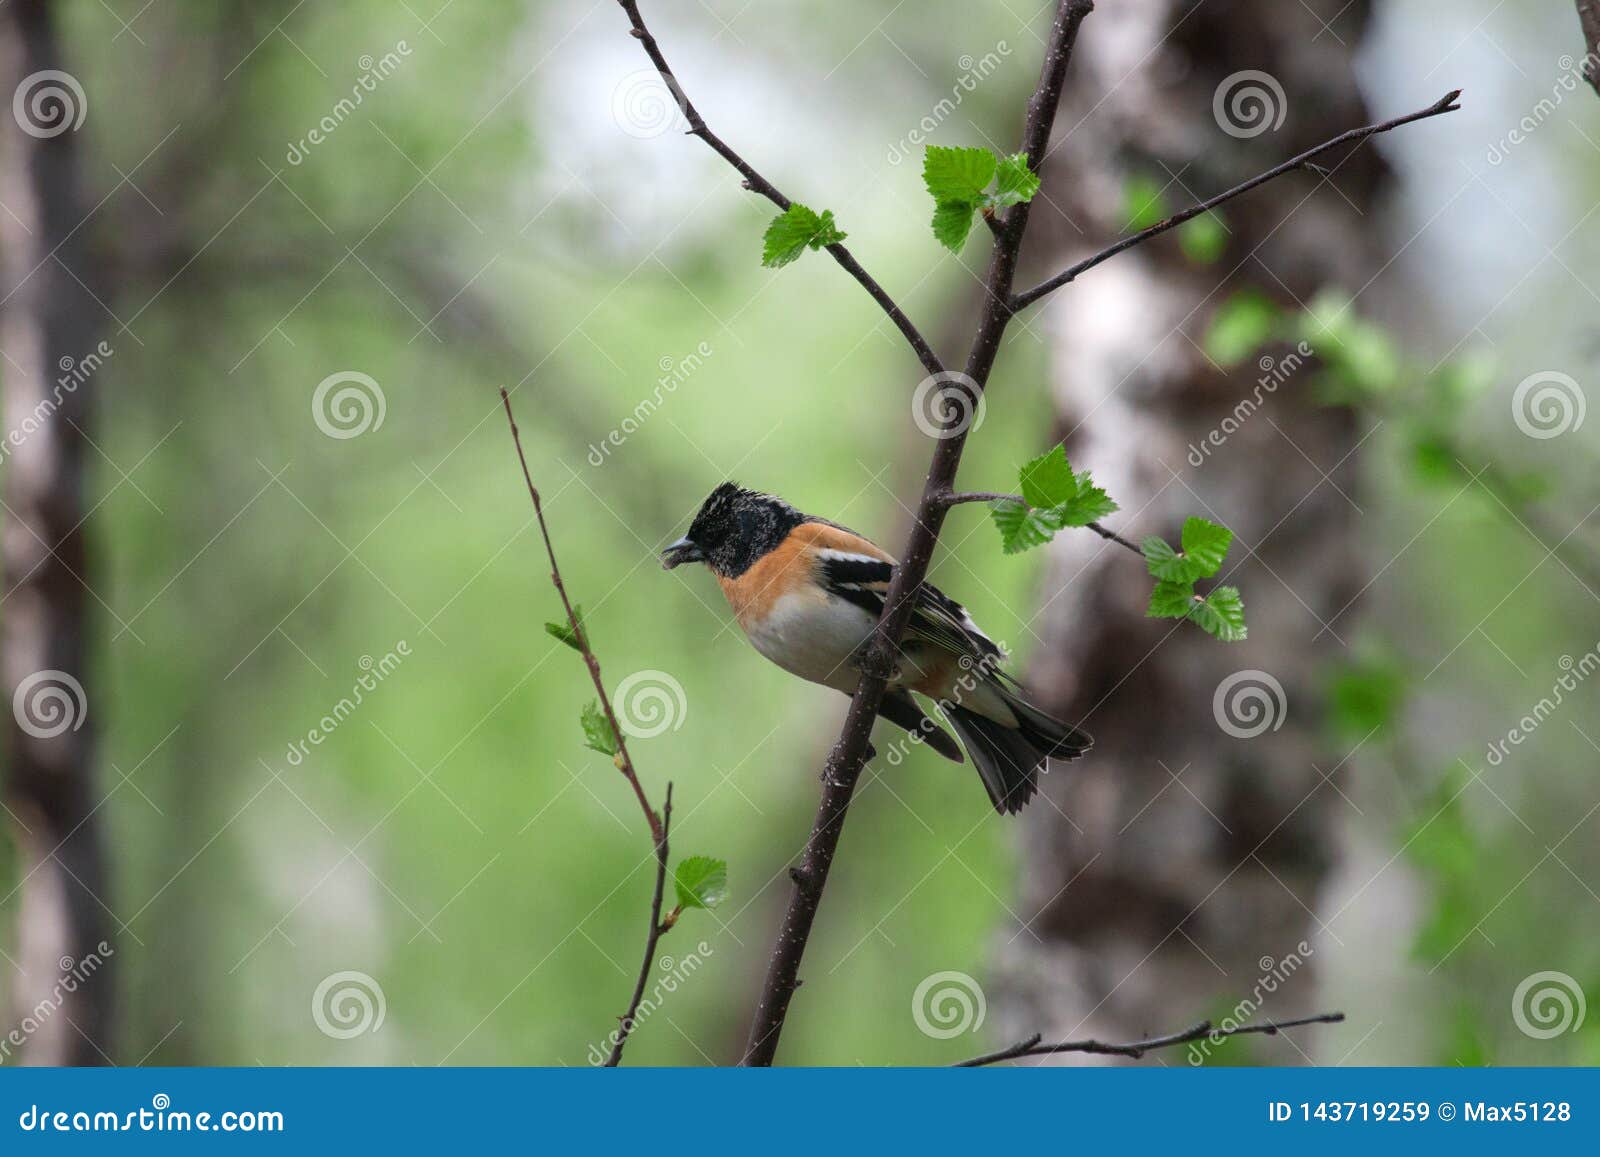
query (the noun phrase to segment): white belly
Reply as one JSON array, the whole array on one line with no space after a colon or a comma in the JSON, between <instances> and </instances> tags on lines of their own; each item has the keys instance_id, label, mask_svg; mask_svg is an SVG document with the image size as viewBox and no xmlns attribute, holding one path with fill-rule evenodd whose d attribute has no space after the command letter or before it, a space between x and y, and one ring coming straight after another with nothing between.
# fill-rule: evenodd
<instances>
[{"instance_id":1,"label":"white belly","mask_svg":"<svg viewBox=\"0 0 1600 1157\"><path fill-rule=\"evenodd\" d=\"M809 593L783 595L759 623L752 623L747 632L755 649L774 663L801 678L847 692L853 691L860 677L850 659L870 634L877 620L857 606L836 597Z\"/></svg>"}]
</instances>

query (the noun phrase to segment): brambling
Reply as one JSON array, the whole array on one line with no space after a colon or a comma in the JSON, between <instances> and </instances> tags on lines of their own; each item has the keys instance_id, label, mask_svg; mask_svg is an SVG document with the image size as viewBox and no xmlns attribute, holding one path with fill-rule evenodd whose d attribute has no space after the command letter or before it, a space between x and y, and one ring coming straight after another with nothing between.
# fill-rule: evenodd
<instances>
[{"instance_id":1,"label":"brambling","mask_svg":"<svg viewBox=\"0 0 1600 1157\"><path fill-rule=\"evenodd\" d=\"M664 569L701 561L714 573L742 630L759 653L798 677L853 695L859 680L859 658L883 610L896 560L873 542L831 521L802 513L780 499L727 482L714 489L698 510L686 535L660 555ZM997 811L1015 814L1036 793L1038 772L1048 759L1075 760L1091 746L1090 736L1025 702L1020 684L999 670L1003 650L977 626L963 607L926 582L921 587L879 715L955 762L963 762L960 746L922 711L911 692L931 698L964 744Z\"/></svg>"}]
</instances>

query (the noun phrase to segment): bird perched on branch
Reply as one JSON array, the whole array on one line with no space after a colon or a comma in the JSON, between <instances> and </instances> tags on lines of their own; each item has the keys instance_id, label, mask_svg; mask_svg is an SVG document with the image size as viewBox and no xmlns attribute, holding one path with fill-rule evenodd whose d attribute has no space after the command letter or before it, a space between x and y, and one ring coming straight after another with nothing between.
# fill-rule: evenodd
<instances>
[{"instance_id":1,"label":"bird perched on branch","mask_svg":"<svg viewBox=\"0 0 1600 1157\"><path fill-rule=\"evenodd\" d=\"M883 609L896 560L871 541L830 521L802 513L780 499L727 482L714 489L697 512L686 536L669 546L660 558L665 569L702 561L715 574L739 624L757 651L784 669L804 679L853 695L860 677L859 661ZM1090 736L1026 703L1018 683L998 669L1004 652L974 622L962 606L925 582L900 644L898 661L877 714L916 736L950 760L962 762L961 747L923 712L910 692L933 699L966 748L997 811L1014 814L1036 793L1038 772L1048 759L1071 760L1091 747Z\"/></svg>"}]
</instances>

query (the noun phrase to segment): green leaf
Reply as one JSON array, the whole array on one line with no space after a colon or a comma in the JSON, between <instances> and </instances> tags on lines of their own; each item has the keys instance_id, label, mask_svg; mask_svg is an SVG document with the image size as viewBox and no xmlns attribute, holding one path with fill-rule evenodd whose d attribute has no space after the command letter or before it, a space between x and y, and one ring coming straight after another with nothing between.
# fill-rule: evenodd
<instances>
[{"instance_id":1,"label":"green leaf","mask_svg":"<svg viewBox=\"0 0 1600 1157\"><path fill-rule=\"evenodd\" d=\"M1181 541L1184 555L1199 568L1199 577L1214 576L1220 568L1234 537L1233 532L1227 528L1199 517L1190 517L1185 522L1181 536Z\"/></svg>"},{"instance_id":2,"label":"green leaf","mask_svg":"<svg viewBox=\"0 0 1600 1157\"><path fill-rule=\"evenodd\" d=\"M989 201L995 207L1005 207L1019 203L1031 201L1040 187L1041 178L1028 167L1026 153L1017 153L999 160L996 177L996 191Z\"/></svg>"},{"instance_id":3,"label":"green leaf","mask_svg":"<svg viewBox=\"0 0 1600 1157\"><path fill-rule=\"evenodd\" d=\"M1161 185L1149 177L1141 174L1128 177L1124 184L1123 191L1124 210L1130 232L1137 232L1146 229L1164 220L1169 214Z\"/></svg>"},{"instance_id":4,"label":"green leaf","mask_svg":"<svg viewBox=\"0 0 1600 1157\"><path fill-rule=\"evenodd\" d=\"M686 858L679 863L673 875L679 908L715 908L727 898L727 861L699 855Z\"/></svg>"},{"instance_id":5,"label":"green leaf","mask_svg":"<svg viewBox=\"0 0 1600 1157\"><path fill-rule=\"evenodd\" d=\"M1253 355L1264 344L1274 336L1280 322L1280 311L1276 304L1258 291L1248 290L1234 295L1222 304L1214 315L1203 343L1205 351L1212 360L1226 368L1237 365Z\"/></svg>"},{"instance_id":6,"label":"green leaf","mask_svg":"<svg viewBox=\"0 0 1600 1157\"><path fill-rule=\"evenodd\" d=\"M1023 465L1018 472L1022 497L1030 506L1043 509L1055 507L1073 501L1079 494L1078 480L1069 463L1063 447L1058 444L1045 453Z\"/></svg>"},{"instance_id":7,"label":"green leaf","mask_svg":"<svg viewBox=\"0 0 1600 1157\"><path fill-rule=\"evenodd\" d=\"M1146 614L1152 618L1186 618L1194 601L1193 582L1161 580L1154 585Z\"/></svg>"},{"instance_id":8,"label":"green leaf","mask_svg":"<svg viewBox=\"0 0 1600 1157\"><path fill-rule=\"evenodd\" d=\"M975 204L983 199L983 192L995 175L997 165L995 155L989 149L928 146L925 151L923 176L926 188L937 204L960 202Z\"/></svg>"},{"instance_id":9,"label":"green leaf","mask_svg":"<svg viewBox=\"0 0 1600 1157\"><path fill-rule=\"evenodd\" d=\"M614 756L620 751L616 735L598 701L592 701L582 709L580 719L586 742L585 746L606 756Z\"/></svg>"},{"instance_id":10,"label":"green leaf","mask_svg":"<svg viewBox=\"0 0 1600 1157\"><path fill-rule=\"evenodd\" d=\"M1227 246L1228 233L1219 215L1214 212L1208 212L1192 219L1178 228L1178 239L1183 252L1193 262L1203 265L1213 264L1221 258Z\"/></svg>"},{"instance_id":11,"label":"green leaf","mask_svg":"<svg viewBox=\"0 0 1600 1157\"><path fill-rule=\"evenodd\" d=\"M1061 527L1078 527L1085 526L1119 510L1119 506L1104 489L1094 484L1089 473L1085 471L1074 476L1079 491L1072 500L1055 508L1054 513Z\"/></svg>"},{"instance_id":12,"label":"green leaf","mask_svg":"<svg viewBox=\"0 0 1600 1157\"><path fill-rule=\"evenodd\" d=\"M961 251L970 232L976 204L968 201L949 201L937 203L932 220L932 229L935 237L941 245L957 253Z\"/></svg>"},{"instance_id":13,"label":"green leaf","mask_svg":"<svg viewBox=\"0 0 1600 1157\"><path fill-rule=\"evenodd\" d=\"M1242 597L1236 588L1228 586L1214 588L1206 597L1193 601L1187 616L1213 636L1225 642L1243 641L1247 635Z\"/></svg>"},{"instance_id":14,"label":"green leaf","mask_svg":"<svg viewBox=\"0 0 1600 1157\"><path fill-rule=\"evenodd\" d=\"M1051 511L1034 509L1013 500L1002 500L991 504L991 518L1001 534L1004 554L1014 554L1048 543L1060 526Z\"/></svg>"},{"instance_id":15,"label":"green leaf","mask_svg":"<svg viewBox=\"0 0 1600 1157\"><path fill-rule=\"evenodd\" d=\"M547 622L544 625L546 632L573 649L582 652L582 645L580 639L569 623ZM573 610L580 632L583 626L582 606L574 603Z\"/></svg>"},{"instance_id":16,"label":"green leaf","mask_svg":"<svg viewBox=\"0 0 1600 1157\"><path fill-rule=\"evenodd\" d=\"M815 250L843 241L847 235L837 228L831 211L824 211L819 215L805 205L795 202L783 213L771 221L764 235L762 265L777 268L788 264L799 258L807 248Z\"/></svg>"}]
</instances>

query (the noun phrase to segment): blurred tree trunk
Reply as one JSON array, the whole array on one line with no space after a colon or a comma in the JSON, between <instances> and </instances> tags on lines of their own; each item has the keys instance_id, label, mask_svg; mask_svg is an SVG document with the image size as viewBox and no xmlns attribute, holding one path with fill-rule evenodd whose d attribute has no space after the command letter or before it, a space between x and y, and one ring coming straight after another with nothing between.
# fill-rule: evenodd
<instances>
[{"instance_id":1,"label":"blurred tree trunk","mask_svg":"<svg viewBox=\"0 0 1600 1157\"><path fill-rule=\"evenodd\" d=\"M78 278L90 278L81 229L86 213L78 176L76 123L81 97L63 78L52 5L45 0L12 0L0 15L3 94L20 98L0 119L4 151L0 159L0 236L5 300L0 315L6 437L3 630L0 634L0 675L6 710L6 796L22 852L18 938L22 974L15 976L13 1022L28 1017L40 1024L25 1046L24 1059L39 1064L99 1064L107 1060L113 980L106 965L68 992L61 976L86 959L110 956L100 945L113 934L105 905L107 875L93 774L93 729L85 719L87 563L84 534L86 437L102 309Z\"/></svg>"},{"instance_id":2,"label":"blurred tree trunk","mask_svg":"<svg viewBox=\"0 0 1600 1157\"><path fill-rule=\"evenodd\" d=\"M1343 653L1350 623L1332 620L1358 589L1354 464L1359 425L1349 411L1315 406L1300 368L1196 466L1192 450L1254 393L1265 368L1253 353L1236 371L1222 372L1201 350L1213 313L1232 293L1251 286L1292 310L1329 285L1360 292L1384 265L1371 210L1387 171L1370 143L1343 162L1335 154L1330 185L1313 172L1290 175L1228 206L1226 254L1209 267L1188 259L1174 236L1133 251L1060 291L1043 318L1055 346L1058 429L1076 466L1089 468L1123 506L1111 523L1132 536L1159 534L1176 543L1184 515L1205 515L1237 531L1228 566L1247 603L1250 640L1225 646L1193 627L1144 617L1150 584L1140 560L1085 533L1059 536L1052 553L1031 684L1043 706L1085 724L1098 743L1088 759L1047 779L1048 799L1030 809L1024 831L1019 911L1032 920L999 951L999 1028L1007 1034L1128 1039L1226 1015L1244 998L1262 1002L1250 1019L1312 1011L1315 955L1326 948L1314 912L1347 802L1322 779L1340 760L1323 750L1317 701L1321 666ZM1351 64L1370 12L1367 1L1132 0L1100 6L1082 35L1048 189L1058 208L1051 265L1057 269L1113 240L1128 228L1124 190L1130 175L1152 179L1174 209L1218 192L1340 131L1369 122ZM1249 689L1282 685L1287 711L1258 699L1281 726L1249 739L1225 732L1214 715L1219 685L1243 671L1253 672L1223 700L1234 731L1251 730ZM1304 1057L1293 1042L1261 1038L1255 1056L1280 1062ZM1241 92L1254 86L1267 102L1253 110Z\"/></svg>"}]
</instances>

